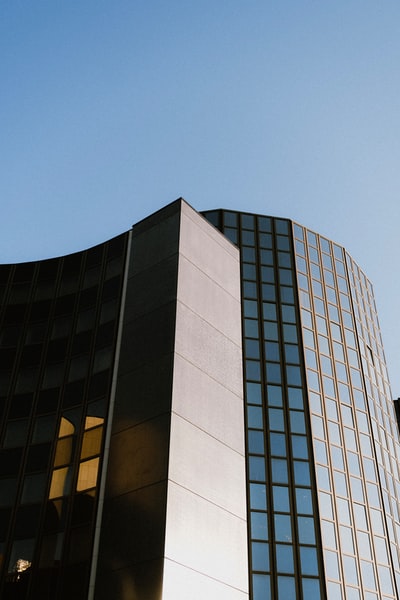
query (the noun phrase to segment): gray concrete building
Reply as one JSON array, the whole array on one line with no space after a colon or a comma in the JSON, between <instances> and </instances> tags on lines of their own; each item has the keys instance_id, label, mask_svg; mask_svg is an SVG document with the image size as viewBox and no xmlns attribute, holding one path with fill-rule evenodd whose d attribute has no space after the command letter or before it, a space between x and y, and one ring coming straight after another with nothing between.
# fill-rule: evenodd
<instances>
[{"instance_id":1,"label":"gray concrete building","mask_svg":"<svg viewBox=\"0 0 400 600\"><path fill-rule=\"evenodd\" d=\"M0 596L5 599L176 600L287 600L330 599L395 600L399 587L399 439L371 284L344 248L290 220L224 210L198 213L181 198L133 226L131 230L94 248L56 259L0 267L0 408L2 416L0 435Z\"/></svg>"}]
</instances>

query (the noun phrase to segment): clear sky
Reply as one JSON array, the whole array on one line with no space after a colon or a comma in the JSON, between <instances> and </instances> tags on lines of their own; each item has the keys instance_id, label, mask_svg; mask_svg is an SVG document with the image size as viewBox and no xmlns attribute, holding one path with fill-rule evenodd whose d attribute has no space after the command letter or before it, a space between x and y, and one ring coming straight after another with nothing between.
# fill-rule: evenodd
<instances>
[{"instance_id":1,"label":"clear sky","mask_svg":"<svg viewBox=\"0 0 400 600\"><path fill-rule=\"evenodd\" d=\"M394 396L400 396L400 323L399 312L400 282L400 3L396 0L201 0L34 0L1 0L0 9L0 262L16 262L55 256L89 247L129 228L135 222L181 195L197 210L224 207L291 218L345 246L373 282Z\"/></svg>"}]
</instances>

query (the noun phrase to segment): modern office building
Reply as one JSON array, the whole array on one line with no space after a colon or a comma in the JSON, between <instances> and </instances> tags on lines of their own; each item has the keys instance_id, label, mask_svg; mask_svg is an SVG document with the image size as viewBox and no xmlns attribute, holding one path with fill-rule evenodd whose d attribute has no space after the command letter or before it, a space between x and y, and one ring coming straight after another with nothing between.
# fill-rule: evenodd
<instances>
[{"instance_id":1,"label":"modern office building","mask_svg":"<svg viewBox=\"0 0 400 600\"><path fill-rule=\"evenodd\" d=\"M181 198L137 224L131 230L94 248L59 258L0 267L0 558L0 598L7 600L188 600L396 600L400 590L400 445L371 284L347 252L337 244L289 220L223 210L208 211L200 215Z\"/></svg>"}]
</instances>

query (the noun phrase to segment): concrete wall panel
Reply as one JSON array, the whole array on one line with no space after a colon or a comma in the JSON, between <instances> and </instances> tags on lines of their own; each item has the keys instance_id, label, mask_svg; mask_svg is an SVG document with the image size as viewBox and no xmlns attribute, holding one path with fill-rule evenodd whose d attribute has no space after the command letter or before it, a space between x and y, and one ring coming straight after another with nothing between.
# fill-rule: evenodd
<instances>
[{"instance_id":1,"label":"concrete wall panel","mask_svg":"<svg viewBox=\"0 0 400 600\"><path fill-rule=\"evenodd\" d=\"M210 502L238 516L242 519L246 518L245 508L246 504L245 489L243 482L243 455L236 452L211 435L173 413L171 425L170 458L169 479L190 490L197 495L205 497Z\"/></svg>"},{"instance_id":2,"label":"concrete wall panel","mask_svg":"<svg viewBox=\"0 0 400 600\"><path fill-rule=\"evenodd\" d=\"M244 436L243 417L244 409L242 395L237 395L185 358L176 354L174 364L174 412L208 433L239 453L243 453L244 443Z\"/></svg>"},{"instance_id":3,"label":"concrete wall panel","mask_svg":"<svg viewBox=\"0 0 400 600\"><path fill-rule=\"evenodd\" d=\"M164 568L164 591L163 600L189 600L208 600L248 600L248 595L241 590L236 589L229 585L213 580L206 576L167 559Z\"/></svg>"},{"instance_id":4,"label":"concrete wall panel","mask_svg":"<svg viewBox=\"0 0 400 600\"><path fill-rule=\"evenodd\" d=\"M206 576L216 581L245 592L248 584L246 545L247 536L246 521L241 519L190 491L169 481L168 492L166 545L165 554L166 558L171 560ZM164 590L164 600L176 600ZM211 597L216 599L216 585L215 592Z\"/></svg>"}]
</instances>

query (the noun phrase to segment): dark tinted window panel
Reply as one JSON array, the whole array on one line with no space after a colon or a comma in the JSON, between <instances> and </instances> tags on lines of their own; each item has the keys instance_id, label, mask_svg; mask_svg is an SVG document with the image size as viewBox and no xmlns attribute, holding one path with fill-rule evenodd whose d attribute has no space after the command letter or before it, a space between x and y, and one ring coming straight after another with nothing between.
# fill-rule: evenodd
<instances>
[{"instance_id":1,"label":"dark tinted window panel","mask_svg":"<svg viewBox=\"0 0 400 600\"><path fill-rule=\"evenodd\" d=\"M105 282L103 286L102 300L103 302L109 299L115 298L119 295L120 291L121 280L121 276L117 276Z\"/></svg>"},{"instance_id":2,"label":"dark tinted window panel","mask_svg":"<svg viewBox=\"0 0 400 600\"><path fill-rule=\"evenodd\" d=\"M38 503L34 505L23 506L18 509L16 519L14 531L15 537L23 539L35 536L38 528L41 509L41 507Z\"/></svg>"},{"instance_id":3,"label":"dark tinted window panel","mask_svg":"<svg viewBox=\"0 0 400 600\"><path fill-rule=\"evenodd\" d=\"M34 294L35 299L38 300L51 299L54 294L56 286L56 280L46 280L38 282L35 289Z\"/></svg>"},{"instance_id":4,"label":"dark tinted window panel","mask_svg":"<svg viewBox=\"0 0 400 600\"><path fill-rule=\"evenodd\" d=\"M43 471L47 469L50 459L52 448L52 442L37 444L30 447L28 452L26 466L26 472Z\"/></svg>"},{"instance_id":5,"label":"dark tinted window panel","mask_svg":"<svg viewBox=\"0 0 400 600\"><path fill-rule=\"evenodd\" d=\"M75 293L60 297L56 300L55 311L55 315L57 316L59 315L70 314L73 312L75 304L76 297Z\"/></svg>"},{"instance_id":6,"label":"dark tinted window panel","mask_svg":"<svg viewBox=\"0 0 400 600\"><path fill-rule=\"evenodd\" d=\"M82 291L80 296L79 305L80 308L87 308L91 307L95 305L97 301L98 291L98 286L93 286L95 287L92 287Z\"/></svg>"},{"instance_id":7,"label":"dark tinted window panel","mask_svg":"<svg viewBox=\"0 0 400 600\"><path fill-rule=\"evenodd\" d=\"M47 357L47 362L56 362L63 361L66 356L68 345L68 338L62 338L60 339L54 340L49 343Z\"/></svg>"},{"instance_id":8,"label":"dark tinted window panel","mask_svg":"<svg viewBox=\"0 0 400 600\"><path fill-rule=\"evenodd\" d=\"M12 478L0 478L0 507L2 508L7 507L11 507L15 500L18 484L18 480L16 476Z\"/></svg>"},{"instance_id":9,"label":"dark tinted window panel","mask_svg":"<svg viewBox=\"0 0 400 600\"><path fill-rule=\"evenodd\" d=\"M108 390L110 372L108 369L98 373L91 378L89 389L89 398L95 399L94 398L103 396Z\"/></svg>"},{"instance_id":10,"label":"dark tinted window panel","mask_svg":"<svg viewBox=\"0 0 400 600\"><path fill-rule=\"evenodd\" d=\"M95 499L94 494L76 494L74 500L72 514L72 526L82 525L91 522L94 513L95 503Z\"/></svg>"},{"instance_id":11,"label":"dark tinted window panel","mask_svg":"<svg viewBox=\"0 0 400 600\"><path fill-rule=\"evenodd\" d=\"M72 354L79 354L88 353L91 347L93 335L92 331L88 330L90 331L85 331L78 334L74 336L71 350Z\"/></svg>"},{"instance_id":12,"label":"dark tinted window panel","mask_svg":"<svg viewBox=\"0 0 400 600\"><path fill-rule=\"evenodd\" d=\"M63 261L62 274L61 278L67 275L74 275L76 279L76 275L80 272L82 260L82 253L77 253L64 257Z\"/></svg>"},{"instance_id":13,"label":"dark tinted window panel","mask_svg":"<svg viewBox=\"0 0 400 600\"><path fill-rule=\"evenodd\" d=\"M86 251L86 268L90 268L90 267L102 262L104 245L100 245Z\"/></svg>"},{"instance_id":14,"label":"dark tinted window panel","mask_svg":"<svg viewBox=\"0 0 400 600\"><path fill-rule=\"evenodd\" d=\"M16 354L16 350L14 349L0 349L0 370L4 371L8 371L12 369L14 362Z\"/></svg>"},{"instance_id":15,"label":"dark tinted window panel","mask_svg":"<svg viewBox=\"0 0 400 600\"><path fill-rule=\"evenodd\" d=\"M31 412L33 404L33 394L19 394L14 396L11 400L9 412L8 418L28 417Z\"/></svg>"},{"instance_id":16,"label":"dark tinted window panel","mask_svg":"<svg viewBox=\"0 0 400 600\"><path fill-rule=\"evenodd\" d=\"M7 327L2 327L0 333L0 346L5 347L17 346L20 340L21 332L22 334L23 327L21 323L17 323Z\"/></svg>"},{"instance_id":17,"label":"dark tinted window panel","mask_svg":"<svg viewBox=\"0 0 400 600\"><path fill-rule=\"evenodd\" d=\"M89 567L88 563L83 563L70 566L65 570L63 579L62 588L59 595L60 600L71 600L72 597L75 600L87 600L87 592L89 571Z\"/></svg>"},{"instance_id":18,"label":"dark tinted window panel","mask_svg":"<svg viewBox=\"0 0 400 600\"><path fill-rule=\"evenodd\" d=\"M7 284L11 271L12 267L9 265L0 265L0 283L5 284Z\"/></svg>"},{"instance_id":19,"label":"dark tinted window panel","mask_svg":"<svg viewBox=\"0 0 400 600\"><path fill-rule=\"evenodd\" d=\"M84 561L89 559L90 555L92 538L91 540L91 531L89 526L87 525L73 529L72 530L70 536L70 541L68 557L68 562L71 564L80 563Z\"/></svg>"},{"instance_id":20,"label":"dark tinted window panel","mask_svg":"<svg viewBox=\"0 0 400 600\"><path fill-rule=\"evenodd\" d=\"M22 448L12 448L0 450L0 475L4 476L17 474L19 470L22 458Z\"/></svg>"},{"instance_id":21,"label":"dark tinted window panel","mask_svg":"<svg viewBox=\"0 0 400 600\"><path fill-rule=\"evenodd\" d=\"M31 281L34 275L36 263L22 263L16 265L13 280L15 282L24 282Z\"/></svg>"},{"instance_id":22,"label":"dark tinted window panel","mask_svg":"<svg viewBox=\"0 0 400 600\"><path fill-rule=\"evenodd\" d=\"M53 388L41 391L38 398L36 410L36 414L42 414L46 413L53 412L57 409L59 398L60 391L58 387Z\"/></svg>"},{"instance_id":23,"label":"dark tinted window panel","mask_svg":"<svg viewBox=\"0 0 400 600\"><path fill-rule=\"evenodd\" d=\"M49 500L46 505L44 519L44 531L47 532L61 531L65 526L66 522L66 518L68 510L68 498L53 500Z\"/></svg>"},{"instance_id":24,"label":"dark tinted window panel","mask_svg":"<svg viewBox=\"0 0 400 600\"><path fill-rule=\"evenodd\" d=\"M33 303L31 309L30 318L31 322L36 321L45 321L49 317L51 309L51 300L44 300L42 301Z\"/></svg>"},{"instance_id":25,"label":"dark tinted window panel","mask_svg":"<svg viewBox=\"0 0 400 600\"><path fill-rule=\"evenodd\" d=\"M85 380L80 380L69 383L65 386L64 397L63 396L62 407L66 408L81 404L84 398Z\"/></svg>"},{"instance_id":26,"label":"dark tinted window panel","mask_svg":"<svg viewBox=\"0 0 400 600\"><path fill-rule=\"evenodd\" d=\"M107 258L110 259L115 257L120 256L124 253L125 243L127 237L126 233L122 235L118 236L107 243Z\"/></svg>"},{"instance_id":27,"label":"dark tinted window panel","mask_svg":"<svg viewBox=\"0 0 400 600\"><path fill-rule=\"evenodd\" d=\"M113 342L115 331L115 323L116 322L112 321L100 326L97 331L96 342L96 349L109 345Z\"/></svg>"},{"instance_id":28,"label":"dark tinted window panel","mask_svg":"<svg viewBox=\"0 0 400 600\"><path fill-rule=\"evenodd\" d=\"M7 324L15 323L20 324L24 320L26 309L26 305L11 305L5 308L4 315L4 323Z\"/></svg>"},{"instance_id":29,"label":"dark tinted window panel","mask_svg":"<svg viewBox=\"0 0 400 600\"><path fill-rule=\"evenodd\" d=\"M21 419L9 421L6 427L3 444L4 447L9 448L21 446L25 445L27 440L29 428L29 423L28 419Z\"/></svg>"},{"instance_id":30,"label":"dark tinted window panel","mask_svg":"<svg viewBox=\"0 0 400 600\"><path fill-rule=\"evenodd\" d=\"M23 304L28 302L31 288L31 283L20 283L14 284L10 291L9 302L15 304Z\"/></svg>"},{"instance_id":31,"label":"dark tinted window panel","mask_svg":"<svg viewBox=\"0 0 400 600\"><path fill-rule=\"evenodd\" d=\"M7 533L10 521L11 515L11 508L4 508L0 509L0 540L4 540Z\"/></svg>"},{"instance_id":32,"label":"dark tinted window panel","mask_svg":"<svg viewBox=\"0 0 400 600\"><path fill-rule=\"evenodd\" d=\"M40 363L42 348L42 344L37 344L25 347L21 355L20 364L21 367L31 367L36 366Z\"/></svg>"},{"instance_id":33,"label":"dark tinted window panel","mask_svg":"<svg viewBox=\"0 0 400 600\"><path fill-rule=\"evenodd\" d=\"M56 278L60 259L49 259L51 260L40 261L38 268L38 281L51 280L55 280Z\"/></svg>"}]
</instances>

